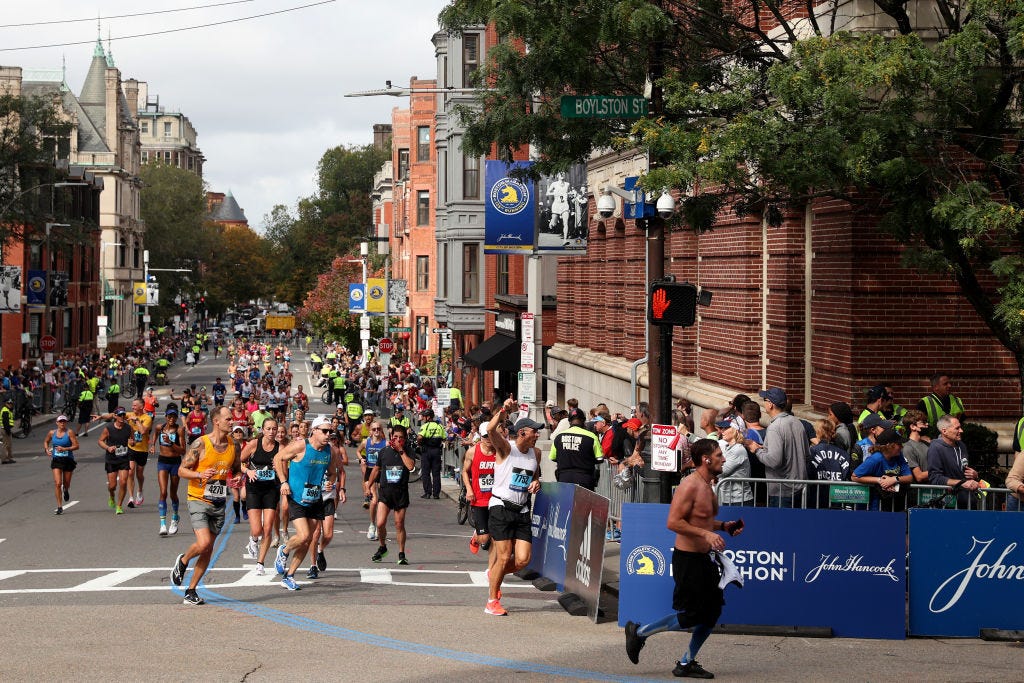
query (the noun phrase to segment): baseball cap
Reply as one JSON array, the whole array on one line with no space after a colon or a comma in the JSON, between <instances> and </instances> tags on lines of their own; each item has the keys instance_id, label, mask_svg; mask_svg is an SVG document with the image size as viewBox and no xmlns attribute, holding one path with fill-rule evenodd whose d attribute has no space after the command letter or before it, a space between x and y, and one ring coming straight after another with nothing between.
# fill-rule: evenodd
<instances>
[{"instance_id":1,"label":"baseball cap","mask_svg":"<svg viewBox=\"0 0 1024 683\"><path fill-rule=\"evenodd\" d=\"M402 404L398 404L394 408L396 412L404 412L406 407Z\"/></svg>"},{"instance_id":2,"label":"baseball cap","mask_svg":"<svg viewBox=\"0 0 1024 683\"><path fill-rule=\"evenodd\" d=\"M63 421L67 422L70 419L68 417L62 414L56 418L57 423L58 422Z\"/></svg>"},{"instance_id":3,"label":"baseball cap","mask_svg":"<svg viewBox=\"0 0 1024 683\"><path fill-rule=\"evenodd\" d=\"M232 433L237 431L241 432L245 432L245 427L241 425L234 425L231 430Z\"/></svg>"},{"instance_id":4,"label":"baseball cap","mask_svg":"<svg viewBox=\"0 0 1024 683\"><path fill-rule=\"evenodd\" d=\"M176 408L172 407L168 407L165 411L165 416L178 415L178 411Z\"/></svg>"},{"instance_id":5,"label":"baseball cap","mask_svg":"<svg viewBox=\"0 0 1024 683\"><path fill-rule=\"evenodd\" d=\"M883 385L876 385L867 390L867 402L873 402L879 400L879 399L888 397L888 393Z\"/></svg>"},{"instance_id":6,"label":"baseball cap","mask_svg":"<svg viewBox=\"0 0 1024 683\"><path fill-rule=\"evenodd\" d=\"M316 418L313 422L311 426L311 430L314 430L324 426L331 426L330 420L326 417L321 415L320 417Z\"/></svg>"},{"instance_id":7,"label":"baseball cap","mask_svg":"<svg viewBox=\"0 0 1024 683\"><path fill-rule=\"evenodd\" d=\"M340 408L338 409L344 408L344 404L343 403L339 403L338 405L337 403L337 408Z\"/></svg>"},{"instance_id":8,"label":"baseball cap","mask_svg":"<svg viewBox=\"0 0 1024 683\"><path fill-rule=\"evenodd\" d=\"M485 424L481 424L478 430L478 434L482 437L488 437L488 423L483 423Z\"/></svg>"},{"instance_id":9,"label":"baseball cap","mask_svg":"<svg viewBox=\"0 0 1024 683\"><path fill-rule=\"evenodd\" d=\"M892 428L887 428L875 438L876 445L903 444L908 440Z\"/></svg>"},{"instance_id":10,"label":"baseball cap","mask_svg":"<svg viewBox=\"0 0 1024 683\"><path fill-rule=\"evenodd\" d=\"M746 424L743 418L737 416L727 420L720 421L715 423L717 428L722 429L732 428L742 433L746 433Z\"/></svg>"},{"instance_id":11,"label":"baseball cap","mask_svg":"<svg viewBox=\"0 0 1024 683\"><path fill-rule=\"evenodd\" d=\"M117 407L114 412L114 415L122 416L126 415L126 409L123 407Z\"/></svg>"},{"instance_id":12,"label":"baseball cap","mask_svg":"<svg viewBox=\"0 0 1024 683\"><path fill-rule=\"evenodd\" d=\"M586 416L584 412L578 408L574 408L568 412L568 420L571 421L581 421L581 422L586 420Z\"/></svg>"},{"instance_id":13,"label":"baseball cap","mask_svg":"<svg viewBox=\"0 0 1024 683\"><path fill-rule=\"evenodd\" d=\"M600 414L593 416L590 421L594 423L601 422L605 422L605 419Z\"/></svg>"},{"instance_id":14,"label":"baseball cap","mask_svg":"<svg viewBox=\"0 0 1024 683\"><path fill-rule=\"evenodd\" d=\"M517 432L524 428L531 428L537 430L543 429L545 425L543 423L537 422L529 418L521 418L513 425L513 432Z\"/></svg>"},{"instance_id":15,"label":"baseball cap","mask_svg":"<svg viewBox=\"0 0 1024 683\"><path fill-rule=\"evenodd\" d=\"M374 415L376 414L374 410L370 409L368 409L364 411L363 415Z\"/></svg>"},{"instance_id":16,"label":"baseball cap","mask_svg":"<svg viewBox=\"0 0 1024 683\"><path fill-rule=\"evenodd\" d=\"M637 430L642 427L642 422L637 418L632 418L623 423L623 427L627 429Z\"/></svg>"},{"instance_id":17,"label":"baseball cap","mask_svg":"<svg viewBox=\"0 0 1024 683\"><path fill-rule=\"evenodd\" d=\"M893 426L893 422L882 418L876 413L871 413L861 422L861 426L865 429L870 429L876 427L882 427L887 430Z\"/></svg>"},{"instance_id":18,"label":"baseball cap","mask_svg":"<svg viewBox=\"0 0 1024 683\"><path fill-rule=\"evenodd\" d=\"M767 400L780 407L787 405L788 401L787 395L783 389L776 387L770 387L769 389L758 392L758 395L762 398Z\"/></svg>"}]
</instances>

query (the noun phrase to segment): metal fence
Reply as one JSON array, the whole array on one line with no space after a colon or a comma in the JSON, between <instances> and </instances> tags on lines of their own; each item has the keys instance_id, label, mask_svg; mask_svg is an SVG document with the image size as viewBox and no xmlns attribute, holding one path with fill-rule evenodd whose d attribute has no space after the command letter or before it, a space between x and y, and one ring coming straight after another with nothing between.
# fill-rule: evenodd
<instances>
[{"instance_id":1,"label":"metal fence","mask_svg":"<svg viewBox=\"0 0 1024 683\"><path fill-rule=\"evenodd\" d=\"M595 492L609 499L609 519L613 522L620 522L622 514L622 504L627 503L643 502L643 493L644 485L641 474L641 468L632 468L631 486L624 488L619 488L613 484L614 475L618 472L618 465L612 465L606 461L601 467L599 481L595 488Z\"/></svg>"},{"instance_id":2,"label":"metal fence","mask_svg":"<svg viewBox=\"0 0 1024 683\"><path fill-rule=\"evenodd\" d=\"M1008 489L992 487L974 492L964 490L954 491L951 487L922 484L901 485L899 491L883 492L879 486L843 481L794 480L730 477L719 481L716 488L720 504L759 507L788 507L806 509L869 510L900 512L912 507L926 507L968 510L1000 510L1019 511L1020 505Z\"/></svg>"}]
</instances>

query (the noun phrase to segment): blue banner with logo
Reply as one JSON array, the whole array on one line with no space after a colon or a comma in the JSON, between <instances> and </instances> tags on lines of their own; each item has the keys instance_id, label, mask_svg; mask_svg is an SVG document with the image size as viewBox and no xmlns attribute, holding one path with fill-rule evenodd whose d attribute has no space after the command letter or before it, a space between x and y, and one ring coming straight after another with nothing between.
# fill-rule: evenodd
<instances>
[{"instance_id":1,"label":"blue banner with logo","mask_svg":"<svg viewBox=\"0 0 1024 683\"><path fill-rule=\"evenodd\" d=\"M27 304L45 305L46 301L46 272L43 270L29 270L26 291L26 300Z\"/></svg>"},{"instance_id":2,"label":"blue banner with logo","mask_svg":"<svg viewBox=\"0 0 1024 683\"><path fill-rule=\"evenodd\" d=\"M569 536L570 519L574 503L575 485L556 482L546 482L541 484L541 491L535 496L532 514L532 549L531 560L528 567L556 583L558 590L563 590L565 578Z\"/></svg>"},{"instance_id":3,"label":"blue banner with logo","mask_svg":"<svg viewBox=\"0 0 1024 683\"><path fill-rule=\"evenodd\" d=\"M906 517L900 513L722 507L717 518L726 521L744 518L745 529L738 537L726 537L725 555L731 559L744 580L744 587L727 586L721 622L731 624L830 627L836 637L905 639L906 551ZM620 564L619 624L623 626L627 620L646 624L672 612L672 552L676 535L665 527L669 505L624 504Z\"/></svg>"},{"instance_id":4,"label":"blue banner with logo","mask_svg":"<svg viewBox=\"0 0 1024 683\"><path fill-rule=\"evenodd\" d=\"M910 635L978 637L981 628L1024 630L1024 615L1019 608L1024 600L1024 548L1018 547L1024 537L1024 514L1008 512L928 509L911 509L909 513L910 543Z\"/></svg>"},{"instance_id":5,"label":"blue banner with logo","mask_svg":"<svg viewBox=\"0 0 1024 683\"><path fill-rule=\"evenodd\" d=\"M349 314L361 314L366 313L367 309L366 300L366 289L365 284L349 284Z\"/></svg>"},{"instance_id":6,"label":"blue banner with logo","mask_svg":"<svg viewBox=\"0 0 1024 683\"><path fill-rule=\"evenodd\" d=\"M535 243L535 213L536 209L535 186L534 181L510 177L512 170L529 168L533 162L514 162L510 164L503 161L487 160L485 164L485 253L514 253L533 252Z\"/></svg>"}]
</instances>

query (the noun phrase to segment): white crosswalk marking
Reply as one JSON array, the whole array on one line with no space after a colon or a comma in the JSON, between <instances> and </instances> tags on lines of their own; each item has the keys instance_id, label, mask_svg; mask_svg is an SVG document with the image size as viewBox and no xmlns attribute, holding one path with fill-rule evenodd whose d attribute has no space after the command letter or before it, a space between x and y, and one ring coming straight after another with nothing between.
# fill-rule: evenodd
<instances>
[{"instance_id":1,"label":"white crosswalk marking","mask_svg":"<svg viewBox=\"0 0 1024 683\"><path fill-rule=\"evenodd\" d=\"M142 568L134 568L132 569L123 569L111 572L77 585L68 590L74 592L97 591L104 591L136 578L151 571L150 569Z\"/></svg>"}]
</instances>

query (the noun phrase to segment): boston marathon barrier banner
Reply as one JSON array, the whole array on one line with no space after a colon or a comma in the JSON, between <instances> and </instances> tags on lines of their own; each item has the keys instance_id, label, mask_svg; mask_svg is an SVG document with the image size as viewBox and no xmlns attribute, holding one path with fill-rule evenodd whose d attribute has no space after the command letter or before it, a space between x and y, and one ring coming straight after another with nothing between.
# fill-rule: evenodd
<instances>
[{"instance_id":1,"label":"boston marathon barrier banner","mask_svg":"<svg viewBox=\"0 0 1024 683\"><path fill-rule=\"evenodd\" d=\"M588 607L588 615L596 624L597 620L602 578L604 550L609 505L610 499L587 489L572 484L574 491L564 586L565 591L578 595Z\"/></svg>"},{"instance_id":2,"label":"boston marathon barrier banner","mask_svg":"<svg viewBox=\"0 0 1024 683\"><path fill-rule=\"evenodd\" d=\"M1024 612L1019 608L1024 600L1024 546L1024 514L995 511L966 511L931 509L911 509L909 513L910 545L910 635L978 637L981 629L988 628L1015 630L1024 629Z\"/></svg>"},{"instance_id":3,"label":"boston marathon barrier banner","mask_svg":"<svg viewBox=\"0 0 1024 683\"><path fill-rule=\"evenodd\" d=\"M560 592L564 587L568 549L570 517L572 513L575 489L575 485L555 482L542 482L540 492L535 496L532 514L532 534L533 544L531 558L528 567L554 582Z\"/></svg>"},{"instance_id":4,"label":"boston marathon barrier banner","mask_svg":"<svg viewBox=\"0 0 1024 683\"><path fill-rule=\"evenodd\" d=\"M729 586L725 589L725 605L720 622L731 624L830 627L836 637L905 639L906 551L905 516L901 513L756 508L722 506L718 518L727 522L742 517L746 523L742 535L726 538L725 555L731 559L744 580L744 588ZM629 621L648 623L672 611L673 583L671 565L675 534L666 528L669 505L624 504L623 513L620 577L619 626Z\"/></svg>"}]
</instances>

